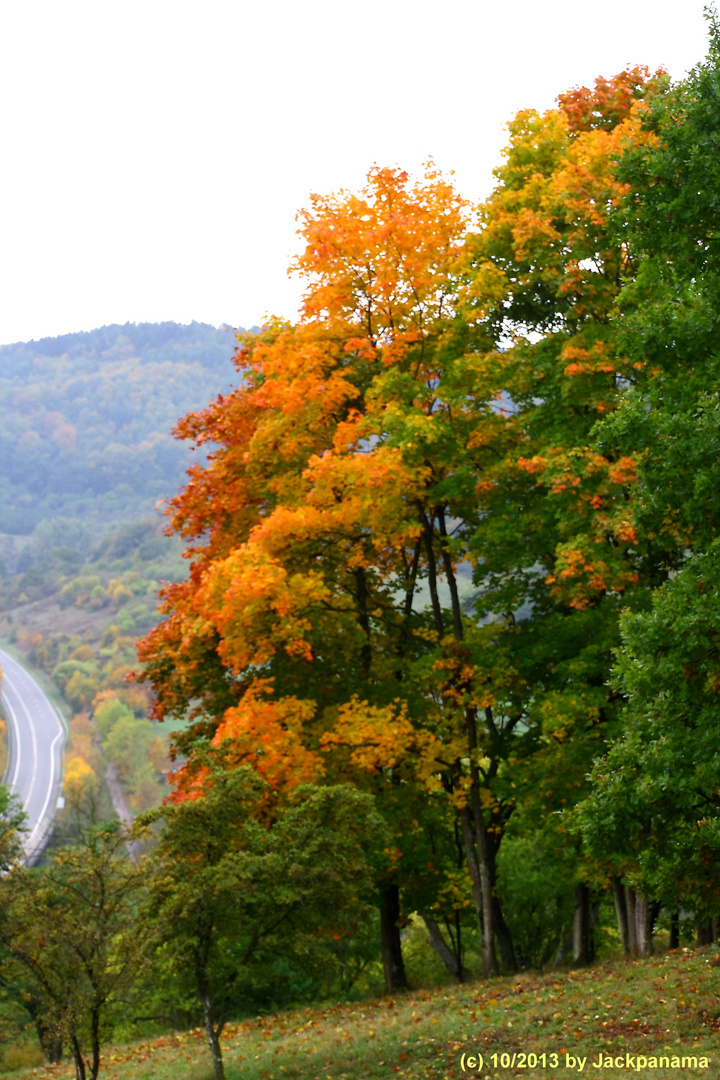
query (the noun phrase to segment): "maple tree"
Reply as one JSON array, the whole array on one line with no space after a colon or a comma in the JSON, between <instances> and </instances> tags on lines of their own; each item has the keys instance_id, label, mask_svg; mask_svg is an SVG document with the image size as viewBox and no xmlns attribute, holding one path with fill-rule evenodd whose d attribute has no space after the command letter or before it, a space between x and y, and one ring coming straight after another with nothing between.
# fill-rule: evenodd
<instances>
[{"instance_id":1,"label":"maple tree","mask_svg":"<svg viewBox=\"0 0 720 1080\"><path fill-rule=\"evenodd\" d=\"M468 209L434 168L412 189L404 172L374 169L361 195L315 196L299 220L307 246L296 265L309 279L298 326L275 323L243 343L236 359L242 387L179 425L180 435L220 445L173 503L173 527L194 542L189 580L165 589L166 620L140 646L159 716L188 710L196 722L177 746L184 752L200 736L233 741L237 762L250 761L264 776L285 787L334 771L332 748L364 746L353 758L356 777L370 769L383 789L410 782L439 787L459 816L483 948L484 970L494 969L496 940L506 968L516 964L496 888L495 859L506 821L517 802L502 774L509 762L536 752L553 721L556 733L579 713L594 717L605 701L601 688L581 706L569 703L568 677L556 679L554 714L535 719L526 687L531 674L535 689L559 659L545 643L534 658L502 622L481 626L462 606L460 565L470 557L488 596L482 613L517 610L528 598L534 605L533 629L537 631L544 590L544 641L557 638L565 613L534 568L551 551L542 578L557 566L562 533L538 476L549 458L553 495L571 489L570 515L578 505L576 472L602 472L605 488L593 478L593 510L632 474L632 462L610 463L574 447L607 405L616 368L603 341L602 321L617 293L621 253L613 248L597 281L578 270L581 253L611 246L597 205L616 198L611 152L622 136L597 128L577 135L561 108L542 118L518 117L497 193L483 209L484 232L467 242ZM557 367L547 381L561 397L578 399L559 446L537 445L557 406L544 384L544 407L536 406L521 343L499 361L496 343L510 322L527 321L540 280L552 282L549 305L534 316ZM508 545L493 493L531 519ZM572 623L573 656L579 636L597 640L598 621L590 614ZM510 286L515 307L508 308L501 280L511 263L525 273ZM180 794L195 784L192 759L176 778ZM552 231L574 245L557 256ZM640 126L632 113L620 126L635 134ZM511 417L498 406L509 393L514 404ZM575 472L565 485L557 477L570 464ZM623 568L618 585L634 580L634 571ZM417 603L421 586L429 602Z\"/></svg>"},{"instance_id":2,"label":"maple tree","mask_svg":"<svg viewBox=\"0 0 720 1080\"><path fill-rule=\"evenodd\" d=\"M501 644L513 674L506 697L505 716L525 735L505 758L525 759L522 769L503 766L493 787L499 798L497 840L513 814L515 832L537 831L537 818L572 805L582 790L589 765L617 729L619 695L605 684L613 646L619 642L618 617L623 608L643 602L644 587L658 559L635 528L631 495L638 465L632 447L600 449L594 442L598 421L617 410L629 385L642 378L644 365L626 354L612 317L624 281L635 272L615 217L628 189L617 174L619 162L629 148L654 141L643 125L647 99L661 92L664 76L639 67L559 96L557 108L544 114L524 110L511 123L505 163L497 169L498 187L481 209L481 231L467 241L470 269L463 299L467 321L493 339L496 348L477 357L482 379L495 383L498 404L473 437L478 473L477 496L483 520L470 545L482 591L479 615L504 612L510 624ZM578 879L576 959L590 958L588 886Z\"/></svg>"},{"instance_id":3,"label":"maple tree","mask_svg":"<svg viewBox=\"0 0 720 1080\"><path fill-rule=\"evenodd\" d=\"M242 389L181 424L181 434L222 444L174 503L174 528L205 541L193 548L190 581L166 590L167 619L140 648L157 695L157 715L189 709L197 721L178 748L188 749L196 737L233 738L236 761L259 759L253 745L264 741L259 770L288 786L332 769L330 748L339 741L320 737L347 726L348 708L370 741L387 726L398 758L407 755L405 733L393 718L412 702L413 727L432 729L438 712L423 680L412 677L412 663L431 651L445 627L437 593L437 564L451 566L448 540L424 509L434 501L424 442L447 439L437 389L449 325L453 272L465 227L464 204L434 169L412 190L404 172L374 169L363 197L316 198L303 220L308 247L298 265L313 276L305 298L305 319L296 327L275 323L239 350ZM387 925L387 968L400 983L396 882L382 889L394 913ZM417 588L426 575L434 598L431 621L412 607ZM382 763L377 750L358 766L383 780L390 750L386 735ZM423 770L437 772L426 736ZM463 740L449 753L459 761ZM397 769L388 787L399 784ZM437 481L444 467L436 460ZM192 787L192 761L186 770Z\"/></svg>"}]
</instances>

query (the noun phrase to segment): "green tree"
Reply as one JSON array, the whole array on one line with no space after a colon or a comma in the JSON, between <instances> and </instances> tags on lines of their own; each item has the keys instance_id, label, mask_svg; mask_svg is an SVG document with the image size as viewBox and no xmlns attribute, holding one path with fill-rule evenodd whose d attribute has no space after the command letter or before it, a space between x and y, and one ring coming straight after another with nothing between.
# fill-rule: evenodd
<instances>
[{"instance_id":1,"label":"green tree","mask_svg":"<svg viewBox=\"0 0 720 1080\"><path fill-rule=\"evenodd\" d=\"M688 557L681 571L653 594L651 610L622 618L623 640L614 674L616 682L627 700L625 732L593 769L593 794L577 808L575 819L593 856L610 862L634 884L673 913L683 907L707 924L720 908L720 696L720 543L706 552Z\"/></svg>"},{"instance_id":2,"label":"green tree","mask_svg":"<svg viewBox=\"0 0 720 1080\"><path fill-rule=\"evenodd\" d=\"M73 1054L77 1080L97 1080L100 1068L100 1050L106 1022L119 998L140 973L142 929L135 919L137 904L144 887L144 868L129 861L126 850L127 836L114 824L84 829L80 843L53 851L48 866L34 869L17 866L0 879L2 968L11 985L18 982L14 976L19 970L23 993L31 995L35 1004L36 1022L46 1049L61 1040L69 1042ZM89 1052L90 1072L85 1069Z\"/></svg>"},{"instance_id":3,"label":"green tree","mask_svg":"<svg viewBox=\"0 0 720 1080\"><path fill-rule=\"evenodd\" d=\"M320 942L351 934L369 907L362 897L372 881L364 851L382 836L383 825L369 798L345 786L300 788L286 806L268 806L268 789L249 768L228 770L218 756L205 759L207 771L202 789L191 799L151 811L137 820L139 828L163 821L150 882L150 899L143 917L151 927L160 966L172 980L173 990L195 998L201 1008L216 1080L223 1080L224 1069L220 1038L243 983L268 981L267 960L292 946L308 953Z\"/></svg>"},{"instance_id":4,"label":"green tree","mask_svg":"<svg viewBox=\"0 0 720 1080\"><path fill-rule=\"evenodd\" d=\"M718 912L717 851L717 793L720 786L718 645L720 638L718 531L720 480L720 351L718 347L718 313L720 309L720 183L714 162L720 134L720 28L715 12L709 12L710 46L707 58L683 81L655 99L645 122L653 138L625 155L620 172L630 191L618 214L638 274L619 296L618 338L639 375L626 390L622 407L600 429L601 446L635 454L638 463L633 506L636 532L655 554L654 593L647 611L624 617L614 682L626 700L624 736L595 768L593 793L577 814L590 850L610 860L614 856L628 878L676 912L682 905L704 921Z\"/></svg>"},{"instance_id":5,"label":"green tree","mask_svg":"<svg viewBox=\"0 0 720 1080\"><path fill-rule=\"evenodd\" d=\"M21 860L23 853L23 843L25 834L27 830L27 816L23 809L19 798L4 785L0 785L0 873L7 872ZM0 672L0 682L2 677Z\"/></svg>"}]
</instances>

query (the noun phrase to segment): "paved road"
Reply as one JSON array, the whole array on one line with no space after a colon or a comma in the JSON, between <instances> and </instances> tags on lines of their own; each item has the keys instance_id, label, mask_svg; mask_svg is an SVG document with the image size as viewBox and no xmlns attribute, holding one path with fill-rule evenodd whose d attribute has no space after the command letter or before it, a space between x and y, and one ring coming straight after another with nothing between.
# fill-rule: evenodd
<instances>
[{"instance_id":1,"label":"paved road","mask_svg":"<svg viewBox=\"0 0 720 1080\"><path fill-rule=\"evenodd\" d=\"M0 692L7 721L10 753L5 781L19 797L27 814L29 833L25 843L26 857L30 861L44 846L61 791L62 759L66 733L58 714L34 679L23 667L4 651L0 649L0 665L4 676L0 688Z\"/></svg>"}]
</instances>

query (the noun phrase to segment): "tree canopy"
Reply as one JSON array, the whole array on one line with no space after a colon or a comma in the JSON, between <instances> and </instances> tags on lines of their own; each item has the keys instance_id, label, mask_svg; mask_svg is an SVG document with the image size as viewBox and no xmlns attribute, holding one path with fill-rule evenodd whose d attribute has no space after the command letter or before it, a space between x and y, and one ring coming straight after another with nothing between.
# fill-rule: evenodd
<instances>
[{"instance_id":1,"label":"tree canopy","mask_svg":"<svg viewBox=\"0 0 720 1080\"><path fill-rule=\"evenodd\" d=\"M340 778L372 793L395 836L394 854L377 871L378 898L391 926L385 944L388 985L403 979L395 928L407 907L450 916L471 903L485 972L517 963L498 885L498 857L505 835L537 832L538 817L569 809L589 791L587 773L624 726L623 695L608 679L624 613L644 609L668 556L642 521L636 493L642 448L607 434L654 375L647 358L626 348L624 312L643 257L632 240L640 207L623 172L663 148L657 109L668 109L669 79L637 67L560 96L555 110L522 112L509 124L510 140L493 194L475 212L431 162L415 182L399 169L372 168L363 191L315 197L298 218L305 248L294 265L307 284L297 324L275 321L239 341L237 388L179 423L176 434L210 450L170 508L173 529L189 542L190 576L164 589L164 619L140 644L143 675L154 693L155 714L190 720L175 742L185 761L175 774L176 801L191 797L204 783L196 752L211 742L233 766L249 765L278 792ZM589 885L579 838L573 877L579 923L576 959L589 958ZM563 818L553 817L544 841L560 845ZM439 853L429 873L421 867L428 844Z\"/></svg>"}]
</instances>

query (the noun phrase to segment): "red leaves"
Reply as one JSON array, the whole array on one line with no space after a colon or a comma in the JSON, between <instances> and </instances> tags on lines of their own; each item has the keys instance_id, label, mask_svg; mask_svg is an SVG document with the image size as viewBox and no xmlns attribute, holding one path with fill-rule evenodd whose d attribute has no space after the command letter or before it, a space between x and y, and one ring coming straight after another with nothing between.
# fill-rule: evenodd
<instances>
[{"instance_id":1,"label":"red leaves","mask_svg":"<svg viewBox=\"0 0 720 1080\"><path fill-rule=\"evenodd\" d=\"M628 116L633 106L647 94L649 86L666 75L666 70L660 67L652 77L644 64L629 68L608 79L601 76L595 80L594 88L577 87L557 96L557 101L568 118L570 131L575 135L597 129L610 130Z\"/></svg>"}]
</instances>

